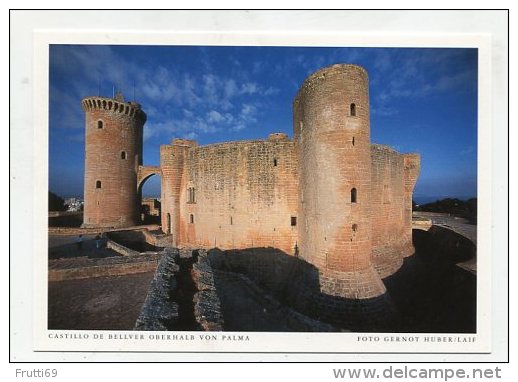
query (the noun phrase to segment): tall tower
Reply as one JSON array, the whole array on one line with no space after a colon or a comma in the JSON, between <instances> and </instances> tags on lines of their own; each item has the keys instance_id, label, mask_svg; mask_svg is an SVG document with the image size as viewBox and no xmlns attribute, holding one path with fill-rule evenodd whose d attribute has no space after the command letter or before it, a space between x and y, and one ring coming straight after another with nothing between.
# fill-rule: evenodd
<instances>
[{"instance_id":1,"label":"tall tower","mask_svg":"<svg viewBox=\"0 0 518 382\"><path fill-rule=\"evenodd\" d=\"M142 164L143 126L146 120L146 115L142 110L139 104L134 102L125 102L122 94L118 93L114 99L99 97L87 97L82 100L82 107L85 113L85 171L84 194L84 227L125 227L135 225L139 220L139 212L137 182L137 176L138 166Z\"/></svg>"},{"instance_id":2,"label":"tall tower","mask_svg":"<svg viewBox=\"0 0 518 382\"><path fill-rule=\"evenodd\" d=\"M354 299L368 299L385 294L385 287L374 269L371 258L372 250L371 237L372 233L370 200L371 188L371 160L368 76L366 70L357 65L337 64L322 69L309 76L302 85L294 101L294 134L299 161L299 211L300 221L298 232L300 256L318 269L320 290L323 294Z\"/></svg>"}]
</instances>

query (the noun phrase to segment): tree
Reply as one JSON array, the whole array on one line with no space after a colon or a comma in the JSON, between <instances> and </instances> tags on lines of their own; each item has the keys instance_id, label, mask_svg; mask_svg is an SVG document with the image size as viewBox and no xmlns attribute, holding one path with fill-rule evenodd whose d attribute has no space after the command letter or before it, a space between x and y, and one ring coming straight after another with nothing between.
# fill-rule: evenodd
<instances>
[{"instance_id":1,"label":"tree","mask_svg":"<svg viewBox=\"0 0 518 382\"><path fill-rule=\"evenodd\" d=\"M476 223L477 215L477 198L472 198L466 201L461 200L456 198L445 198L447 199L438 200L434 202L422 205L419 205L416 209L417 211L421 211L443 213L447 213L456 216L463 217L467 219L472 222Z\"/></svg>"},{"instance_id":2,"label":"tree","mask_svg":"<svg viewBox=\"0 0 518 382\"><path fill-rule=\"evenodd\" d=\"M49 191L49 211L63 211L65 210L65 206L64 199L53 193L54 192Z\"/></svg>"}]
</instances>

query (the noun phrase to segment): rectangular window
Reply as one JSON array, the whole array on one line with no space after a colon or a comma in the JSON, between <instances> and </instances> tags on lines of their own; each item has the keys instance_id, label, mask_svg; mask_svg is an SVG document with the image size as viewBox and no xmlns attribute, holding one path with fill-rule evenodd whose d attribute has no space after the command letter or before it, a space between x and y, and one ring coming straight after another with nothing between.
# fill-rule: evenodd
<instances>
[{"instance_id":1,"label":"rectangular window","mask_svg":"<svg viewBox=\"0 0 518 382\"><path fill-rule=\"evenodd\" d=\"M293 216L291 218L291 226L296 226L297 224L297 218Z\"/></svg>"},{"instance_id":2,"label":"rectangular window","mask_svg":"<svg viewBox=\"0 0 518 382\"><path fill-rule=\"evenodd\" d=\"M192 188L188 188L188 203L195 203L195 189L191 187Z\"/></svg>"}]
</instances>

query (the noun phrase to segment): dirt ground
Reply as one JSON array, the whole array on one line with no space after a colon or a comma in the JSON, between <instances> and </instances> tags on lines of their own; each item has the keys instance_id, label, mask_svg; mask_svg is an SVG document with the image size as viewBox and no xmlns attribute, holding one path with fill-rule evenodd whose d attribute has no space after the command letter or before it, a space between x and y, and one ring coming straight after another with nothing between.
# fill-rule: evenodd
<instances>
[{"instance_id":1,"label":"dirt ground","mask_svg":"<svg viewBox=\"0 0 518 382\"><path fill-rule=\"evenodd\" d=\"M48 282L48 329L102 330L132 330L148 291L154 272L143 273L109 277L101 277L88 279L70 280L58 282Z\"/></svg>"}]
</instances>

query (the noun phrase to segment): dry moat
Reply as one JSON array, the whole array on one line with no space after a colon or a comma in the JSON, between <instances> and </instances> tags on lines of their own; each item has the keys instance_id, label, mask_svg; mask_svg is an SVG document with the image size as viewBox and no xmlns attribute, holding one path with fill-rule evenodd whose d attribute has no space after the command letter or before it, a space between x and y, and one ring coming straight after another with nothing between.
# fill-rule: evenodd
<instances>
[{"instance_id":1,"label":"dry moat","mask_svg":"<svg viewBox=\"0 0 518 382\"><path fill-rule=\"evenodd\" d=\"M180 250L150 244L143 232L158 232L151 230L131 230L104 234L98 249L94 233L85 235L81 250L76 245L77 234L50 235L49 264L49 329L176 330L273 331L370 331L464 333L476 333L476 272L461 265L475 262L475 243L448 229L435 225L427 230L413 229L413 238L416 254L405 259L401 268L391 276L383 279L387 292L378 299L348 300L320 294L318 288L318 274L307 262L273 248L252 248L241 250ZM327 314L326 309L334 305L344 312L342 319Z\"/></svg>"}]
</instances>

